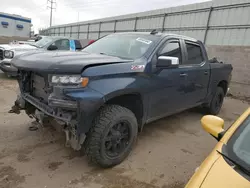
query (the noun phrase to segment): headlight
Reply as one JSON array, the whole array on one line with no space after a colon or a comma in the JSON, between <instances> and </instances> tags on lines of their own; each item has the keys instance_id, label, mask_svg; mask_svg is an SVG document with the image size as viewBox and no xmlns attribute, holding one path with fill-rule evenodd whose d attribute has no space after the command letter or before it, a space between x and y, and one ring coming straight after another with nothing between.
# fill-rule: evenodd
<instances>
[{"instance_id":1,"label":"headlight","mask_svg":"<svg viewBox=\"0 0 250 188\"><path fill-rule=\"evenodd\" d=\"M81 85L83 87L87 86L89 79L86 77L82 77L79 75L52 75L51 78L51 83L53 84L57 84L74 85Z\"/></svg>"},{"instance_id":2,"label":"headlight","mask_svg":"<svg viewBox=\"0 0 250 188\"><path fill-rule=\"evenodd\" d=\"M4 57L7 58L12 59L14 56L14 52L9 50L5 50L4 53Z\"/></svg>"}]
</instances>

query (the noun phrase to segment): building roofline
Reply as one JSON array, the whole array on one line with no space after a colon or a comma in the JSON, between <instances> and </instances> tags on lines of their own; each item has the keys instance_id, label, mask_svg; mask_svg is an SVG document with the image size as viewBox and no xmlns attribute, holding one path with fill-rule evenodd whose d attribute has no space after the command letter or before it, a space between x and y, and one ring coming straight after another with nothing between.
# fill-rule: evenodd
<instances>
[{"instance_id":1,"label":"building roofline","mask_svg":"<svg viewBox=\"0 0 250 188\"><path fill-rule=\"evenodd\" d=\"M0 17L9 19L21 21L29 23L31 23L31 18L28 18L17 15L11 14L0 12Z\"/></svg>"}]
</instances>

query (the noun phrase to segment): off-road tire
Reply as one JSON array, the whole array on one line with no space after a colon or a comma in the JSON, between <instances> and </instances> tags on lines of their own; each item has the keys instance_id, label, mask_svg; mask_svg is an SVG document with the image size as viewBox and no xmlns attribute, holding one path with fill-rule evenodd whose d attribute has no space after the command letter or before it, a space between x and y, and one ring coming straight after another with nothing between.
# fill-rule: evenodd
<instances>
[{"instance_id":1,"label":"off-road tire","mask_svg":"<svg viewBox=\"0 0 250 188\"><path fill-rule=\"evenodd\" d=\"M137 138L138 128L137 120L133 112L128 109L118 105L108 105L100 109L98 116L95 119L93 123L92 127L88 134L84 144L84 149L87 156L90 161L104 168L112 167L120 163L128 156L132 149L135 143ZM127 145L123 152L118 156L114 158L110 158L105 152L105 144L103 144L104 140L106 137L110 129L118 122L124 120L129 123L130 135L130 140Z\"/></svg>"},{"instance_id":2,"label":"off-road tire","mask_svg":"<svg viewBox=\"0 0 250 188\"><path fill-rule=\"evenodd\" d=\"M224 88L218 87L216 88L216 92L215 92L209 105L206 109L207 113L211 114L212 115L217 115L219 113L223 103L225 95L225 93L223 89ZM218 105L218 100L220 100L219 103Z\"/></svg>"}]
</instances>

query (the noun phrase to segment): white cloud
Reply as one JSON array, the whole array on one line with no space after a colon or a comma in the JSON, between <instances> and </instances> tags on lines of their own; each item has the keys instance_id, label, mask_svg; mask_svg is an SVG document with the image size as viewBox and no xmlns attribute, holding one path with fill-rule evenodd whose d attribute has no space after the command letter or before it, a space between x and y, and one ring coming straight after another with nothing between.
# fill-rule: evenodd
<instances>
[{"instance_id":1,"label":"white cloud","mask_svg":"<svg viewBox=\"0 0 250 188\"><path fill-rule=\"evenodd\" d=\"M56 10L53 11L53 25L56 25L74 22L78 22L78 12L79 14L79 21L91 20L100 18L132 13L146 11L154 9L158 9L168 7L176 6L180 5L208 1L206 0L147 0L107 0L106 1L100 0L57 0L56 6ZM47 7L47 0L38 1L36 0L7 0L1 2L1 11L8 13L21 15L32 19L33 27L36 33L39 28L49 27L49 19L50 11Z\"/></svg>"}]
</instances>

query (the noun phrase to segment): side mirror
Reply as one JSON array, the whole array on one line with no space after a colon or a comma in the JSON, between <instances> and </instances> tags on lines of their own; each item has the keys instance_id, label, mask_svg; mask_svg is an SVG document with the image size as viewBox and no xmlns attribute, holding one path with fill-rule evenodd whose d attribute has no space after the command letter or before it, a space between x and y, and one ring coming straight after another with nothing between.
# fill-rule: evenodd
<instances>
[{"instance_id":1,"label":"side mirror","mask_svg":"<svg viewBox=\"0 0 250 188\"><path fill-rule=\"evenodd\" d=\"M52 44L52 46L51 44L48 48L48 50L54 51L52 50L58 50L58 47L57 46Z\"/></svg>"},{"instance_id":2,"label":"side mirror","mask_svg":"<svg viewBox=\"0 0 250 188\"><path fill-rule=\"evenodd\" d=\"M201 119L201 123L204 130L209 133L218 140L220 140L222 136L222 134L224 131L224 120L219 117L211 115L207 115L205 116Z\"/></svg>"},{"instance_id":3,"label":"side mirror","mask_svg":"<svg viewBox=\"0 0 250 188\"><path fill-rule=\"evenodd\" d=\"M175 57L165 56L159 56L156 64L156 67L161 68L168 68L173 66L177 67L179 64L179 58Z\"/></svg>"}]
</instances>

